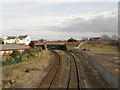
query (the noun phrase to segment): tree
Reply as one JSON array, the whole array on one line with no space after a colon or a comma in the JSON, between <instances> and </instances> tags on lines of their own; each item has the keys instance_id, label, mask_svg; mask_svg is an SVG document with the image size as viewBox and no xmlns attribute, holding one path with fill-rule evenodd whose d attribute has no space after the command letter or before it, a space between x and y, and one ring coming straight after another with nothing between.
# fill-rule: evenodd
<instances>
[{"instance_id":1,"label":"tree","mask_svg":"<svg viewBox=\"0 0 120 90\"><path fill-rule=\"evenodd\" d=\"M71 37L72 38L68 39L67 43L68 42L77 42L77 40Z\"/></svg>"},{"instance_id":2,"label":"tree","mask_svg":"<svg viewBox=\"0 0 120 90\"><path fill-rule=\"evenodd\" d=\"M46 41L44 39L39 39L38 41L42 42Z\"/></svg>"},{"instance_id":3,"label":"tree","mask_svg":"<svg viewBox=\"0 0 120 90\"><path fill-rule=\"evenodd\" d=\"M31 41L29 45L30 46L33 48L35 47L35 42L33 41Z\"/></svg>"},{"instance_id":4,"label":"tree","mask_svg":"<svg viewBox=\"0 0 120 90\"><path fill-rule=\"evenodd\" d=\"M115 34L114 34L110 37L114 40L117 40L118 38L119 37Z\"/></svg>"},{"instance_id":5,"label":"tree","mask_svg":"<svg viewBox=\"0 0 120 90\"><path fill-rule=\"evenodd\" d=\"M87 37L83 37L82 40L83 41L85 41L89 39Z\"/></svg>"},{"instance_id":6,"label":"tree","mask_svg":"<svg viewBox=\"0 0 120 90\"><path fill-rule=\"evenodd\" d=\"M110 40L111 38L107 35L102 35L101 37L104 39Z\"/></svg>"}]
</instances>

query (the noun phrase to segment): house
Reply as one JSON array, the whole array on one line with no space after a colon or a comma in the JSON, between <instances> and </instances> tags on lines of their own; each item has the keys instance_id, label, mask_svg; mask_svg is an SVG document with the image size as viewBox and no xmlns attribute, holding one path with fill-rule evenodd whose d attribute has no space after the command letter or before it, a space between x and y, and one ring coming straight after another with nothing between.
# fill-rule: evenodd
<instances>
[{"instance_id":1,"label":"house","mask_svg":"<svg viewBox=\"0 0 120 90\"><path fill-rule=\"evenodd\" d=\"M90 38L87 42L88 43L98 43L107 44L111 43L112 39L108 38L98 37L92 37L94 38Z\"/></svg>"},{"instance_id":2,"label":"house","mask_svg":"<svg viewBox=\"0 0 120 90\"><path fill-rule=\"evenodd\" d=\"M4 44L11 44L15 43L17 36L8 36L3 39Z\"/></svg>"},{"instance_id":3,"label":"house","mask_svg":"<svg viewBox=\"0 0 120 90\"><path fill-rule=\"evenodd\" d=\"M4 44L20 44L29 45L31 41L31 38L27 35L21 35L19 36L8 36L3 39Z\"/></svg>"},{"instance_id":4,"label":"house","mask_svg":"<svg viewBox=\"0 0 120 90\"><path fill-rule=\"evenodd\" d=\"M22 45L14 44L0 44L0 56L4 55L8 55L12 54L13 50L17 50L21 52L22 53L25 49L29 49L31 47L26 47L26 45Z\"/></svg>"},{"instance_id":5,"label":"house","mask_svg":"<svg viewBox=\"0 0 120 90\"><path fill-rule=\"evenodd\" d=\"M89 41L98 41L102 38L100 37L92 37L94 38L90 38Z\"/></svg>"},{"instance_id":6,"label":"house","mask_svg":"<svg viewBox=\"0 0 120 90\"><path fill-rule=\"evenodd\" d=\"M99 42L101 38L102 37L92 37L86 42L89 43L99 43Z\"/></svg>"},{"instance_id":7,"label":"house","mask_svg":"<svg viewBox=\"0 0 120 90\"><path fill-rule=\"evenodd\" d=\"M22 36L18 36L15 41L17 45L18 44L22 44L29 45L31 41L31 38L27 35L20 35Z\"/></svg>"}]
</instances>

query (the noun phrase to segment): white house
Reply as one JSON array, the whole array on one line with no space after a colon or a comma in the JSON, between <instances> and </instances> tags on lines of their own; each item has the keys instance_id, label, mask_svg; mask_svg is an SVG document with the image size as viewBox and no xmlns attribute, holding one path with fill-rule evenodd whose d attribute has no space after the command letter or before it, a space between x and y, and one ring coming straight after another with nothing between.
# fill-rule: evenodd
<instances>
[{"instance_id":1,"label":"white house","mask_svg":"<svg viewBox=\"0 0 120 90\"><path fill-rule=\"evenodd\" d=\"M22 36L23 35L19 36L16 38L16 43L18 44L22 44L29 45L31 41L31 39L28 35Z\"/></svg>"},{"instance_id":2,"label":"white house","mask_svg":"<svg viewBox=\"0 0 120 90\"><path fill-rule=\"evenodd\" d=\"M3 40L4 44L11 44L15 43L17 36L6 36Z\"/></svg>"}]
</instances>

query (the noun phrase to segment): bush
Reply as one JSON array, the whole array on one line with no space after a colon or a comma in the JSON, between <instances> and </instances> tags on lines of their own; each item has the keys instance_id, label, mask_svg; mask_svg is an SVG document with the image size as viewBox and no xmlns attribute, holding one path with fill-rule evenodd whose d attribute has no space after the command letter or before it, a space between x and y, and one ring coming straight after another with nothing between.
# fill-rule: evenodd
<instances>
[{"instance_id":1,"label":"bush","mask_svg":"<svg viewBox=\"0 0 120 90\"><path fill-rule=\"evenodd\" d=\"M110 45L115 46L120 46L120 42L111 42Z\"/></svg>"},{"instance_id":2,"label":"bush","mask_svg":"<svg viewBox=\"0 0 120 90\"><path fill-rule=\"evenodd\" d=\"M22 57L18 58L14 61L17 63L22 62Z\"/></svg>"},{"instance_id":3,"label":"bush","mask_svg":"<svg viewBox=\"0 0 120 90\"><path fill-rule=\"evenodd\" d=\"M18 50L14 50L12 54L11 53L11 57L16 58L17 56L21 57L22 55Z\"/></svg>"},{"instance_id":4,"label":"bush","mask_svg":"<svg viewBox=\"0 0 120 90\"><path fill-rule=\"evenodd\" d=\"M30 55L31 55L31 50L27 49L25 49L25 52L24 50L23 54L27 54L26 53Z\"/></svg>"}]
</instances>

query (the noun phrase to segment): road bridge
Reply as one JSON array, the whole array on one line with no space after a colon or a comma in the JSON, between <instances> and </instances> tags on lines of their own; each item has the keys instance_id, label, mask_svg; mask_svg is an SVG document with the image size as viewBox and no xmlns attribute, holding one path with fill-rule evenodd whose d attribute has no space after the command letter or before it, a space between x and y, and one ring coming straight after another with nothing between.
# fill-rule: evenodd
<instances>
[{"instance_id":1,"label":"road bridge","mask_svg":"<svg viewBox=\"0 0 120 90\"><path fill-rule=\"evenodd\" d=\"M36 42L35 45L37 47L39 47L45 50L67 50L66 43L67 42L58 42L52 41L54 42L50 41L52 42L48 41L44 41L46 42Z\"/></svg>"}]
</instances>

